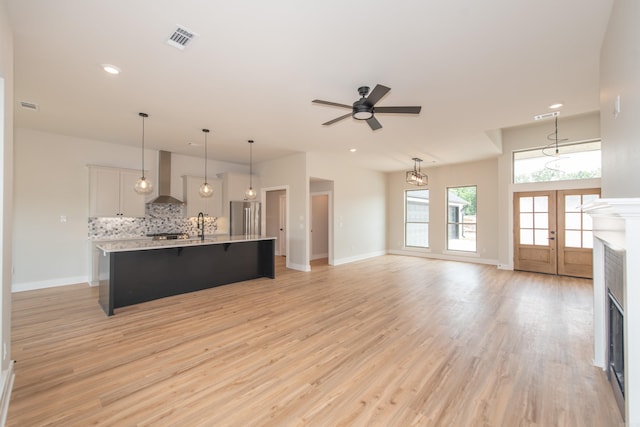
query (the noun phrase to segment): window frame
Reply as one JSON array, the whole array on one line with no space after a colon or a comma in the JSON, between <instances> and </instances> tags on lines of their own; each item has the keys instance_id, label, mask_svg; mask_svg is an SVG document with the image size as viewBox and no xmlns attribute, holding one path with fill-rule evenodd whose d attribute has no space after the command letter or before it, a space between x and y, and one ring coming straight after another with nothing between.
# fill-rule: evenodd
<instances>
[{"instance_id":1,"label":"window frame","mask_svg":"<svg viewBox=\"0 0 640 427\"><path fill-rule=\"evenodd\" d=\"M555 149L555 144L550 144L543 146L519 149L511 152L511 183L516 185L541 183L558 182L573 180L600 179L602 171L602 143L601 139L590 139L588 140L560 143L557 146L561 150L560 157L563 155L562 150L571 150L572 147L578 147L582 145L599 144L600 146L599 150L576 150L577 153L587 153L593 151L600 151L600 161L599 176L587 177L581 177L569 174L566 178L562 175L556 176L546 180L534 180L516 181L516 155L529 152L533 153L537 151L543 152L549 152L553 153ZM544 169L528 173L529 175L544 170ZM536 158L543 159L543 156L531 157ZM584 173L589 171L580 171ZM549 159L553 158L551 155Z\"/></svg>"},{"instance_id":2,"label":"window frame","mask_svg":"<svg viewBox=\"0 0 640 427\"><path fill-rule=\"evenodd\" d=\"M428 207L427 210L427 221L409 221L409 212L408 206L410 192L427 191L430 198L430 192L428 188L424 188L422 189L407 189L403 190L404 204L403 238L403 246L405 249L418 250L428 250L430 247L430 221L431 205L428 197L426 203ZM409 245L407 242L407 232L408 224L426 224L427 235L426 238L426 246Z\"/></svg>"},{"instance_id":3,"label":"window frame","mask_svg":"<svg viewBox=\"0 0 640 427\"><path fill-rule=\"evenodd\" d=\"M447 186L445 193L445 220L446 224L445 229L445 252L453 252L463 254L478 254L478 187L477 183L472 185L463 185ZM450 221L450 209L449 198L450 190L460 188L469 188L471 187L475 188L475 220L473 223L463 222L465 220L453 222ZM474 244L474 249L470 250L458 248L450 248L450 226L453 225L457 228L464 228L464 224L469 225L473 225L475 231Z\"/></svg>"}]
</instances>

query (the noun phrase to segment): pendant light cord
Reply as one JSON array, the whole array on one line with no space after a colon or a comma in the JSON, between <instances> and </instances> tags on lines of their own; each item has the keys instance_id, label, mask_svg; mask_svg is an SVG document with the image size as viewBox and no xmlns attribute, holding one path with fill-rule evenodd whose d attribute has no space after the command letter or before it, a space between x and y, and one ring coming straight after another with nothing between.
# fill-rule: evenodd
<instances>
[{"instance_id":1,"label":"pendant light cord","mask_svg":"<svg viewBox=\"0 0 640 427\"><path fill-rule=\"evenodd\" d=\"M252 189L252 146L254 141L253 140L249 140L250 146L250 189Z\"/></svg>"},{"instance_id":2,"label":"pendant light cord","mask_svg":"<svg viewBox=\"0 0 640 427\"><path fill-rule=\"evenodd\" d=\"M207 141L207 134L209 133L209 129L205 129L201 130L205 133L205 184L207 184L207 160L208 156Z\"/></svg>"},{"instance_id":3,"label":"pendant light cord","mask_svg":"<svg viewBox=\"0 0 640 427\"><path fill-rule=\"evenodd\" d=\"M558 118L556 115L555 120L555 153L557 154L559 153L558 142Z\"/></svg>"},{"instance_id":4,"label":"pendant light cord","mask_svg":"<svg viewBox=\"0 0 640 427\"><path fill-rule=\"evenodd\" d=\"M142 160L141 165L141 177L145 179L144 162L144 155L145 147L144 143L145 139L145 118L148 117L148 114L141 112L139 114L142 118L142 151L141 156Z\"/></svg>"}]
</instances>

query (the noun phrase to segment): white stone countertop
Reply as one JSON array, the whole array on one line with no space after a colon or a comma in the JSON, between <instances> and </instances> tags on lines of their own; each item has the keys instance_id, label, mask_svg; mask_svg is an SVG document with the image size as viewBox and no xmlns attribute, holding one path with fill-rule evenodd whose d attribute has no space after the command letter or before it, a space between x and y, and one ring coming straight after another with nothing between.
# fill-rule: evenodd
<instances>
[{"instance_id":1,"label":"white stone countertop","mask_svg":"<svg viewBox=\"0 0 640 427\"><path fill-rule=\"evenodd\" d=\"M207 237L203 240L199 238L164 240L139 239L129 240L110 241L96 242L96 247L106 253L145 250L159 249L175 247L185 247L227 243L253 241L270 240L275 240L277 237L267 237L255 235L251 235L247 236L243 235L232 236L226 235L215 236Z\"/></svg>"}]
</instances>

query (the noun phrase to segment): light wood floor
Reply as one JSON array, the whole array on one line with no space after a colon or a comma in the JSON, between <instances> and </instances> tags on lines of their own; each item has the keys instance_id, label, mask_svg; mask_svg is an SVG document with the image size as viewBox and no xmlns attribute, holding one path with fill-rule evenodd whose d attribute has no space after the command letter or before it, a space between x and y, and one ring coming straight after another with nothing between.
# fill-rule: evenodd
<instances>
[{"instance_id":1,"label":"light wood floor","mask_svg":"<svg viewBox=\"0 0 640 427\"><path fill-rule=\"evenodd\" d=\"M498 270L494 267L397 256L385 256L340 266L315 265L309 274L284 269L280 260L275 280L259 279L119 309L108 319L97 304L97 289L79 285L14 294L12 334L16 376L7 422L9 426L170 426L621 426L622 422L603 371L592 366L592 290L588 280Z\"/></svg>"}]
</instances>

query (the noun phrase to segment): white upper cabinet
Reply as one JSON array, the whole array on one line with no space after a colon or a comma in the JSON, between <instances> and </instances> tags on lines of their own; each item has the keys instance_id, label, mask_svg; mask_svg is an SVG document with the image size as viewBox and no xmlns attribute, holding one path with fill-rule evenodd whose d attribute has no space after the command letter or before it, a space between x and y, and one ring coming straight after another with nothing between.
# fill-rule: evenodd
<instances>
[{"instance_id":1,"label":"white upper cabinet","mask_svg":"<svg viewBox=\"0 0 640 427\"><path fill-rule=\"evenodd\" d=\"M213 196L204 198L200 195L199 190L204 181L204 177L187 176L183 176L183 200L186 204L186 217L196 217L201 211L205 216L214 217L218 217L222 216L222 179L208 178L208 182L211 186L213 190Z\"/></svg>"},{"instance_id":2,"label":"white upper cabinet","mask_svg":"<svg viewBox=\"0 0 640 427\"><path fill-rule=\"evenodd\" d=\"M90 196L89 217L113 217L117 216L128 217L145 217L145 196L135 192L134 188L135 184L139 177L140 171L128 169L122 169L98 166L89 166L90 186Z\"/></svg>"}]
</instances>

